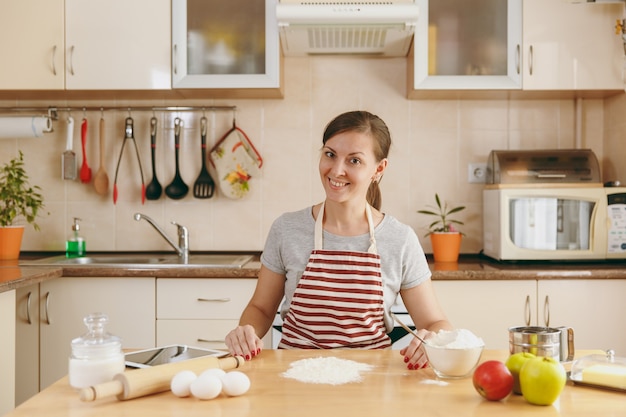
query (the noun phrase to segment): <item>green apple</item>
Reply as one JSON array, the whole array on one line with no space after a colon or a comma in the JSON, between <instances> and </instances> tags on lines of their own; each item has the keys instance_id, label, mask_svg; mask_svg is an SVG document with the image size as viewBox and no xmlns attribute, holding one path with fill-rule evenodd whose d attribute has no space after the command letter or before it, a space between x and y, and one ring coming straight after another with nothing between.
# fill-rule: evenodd
<instances>
[{"instance_id":1,"label":"green apple","mask_svg":"<svg viewBox=\"0 0 626 417\"><path fill-rule=\"evenodd\" d=\"M514 380L513 392L518 395L522 395L520 384L519 376L521 368L528 359L534 358L537 356L529 352L519 352L514 354L510 355L505 364L513 376Z\"/></svg>"},{"instance_id":2,"label":"green apple","mask_svg":"<svg viewBox=\"0 0 626 417\"><path fill-rule=\"evenodd\" d=\"M563 389L566 383L566 372L563 366L558 360L548 357L534 357L526 360L521 369L519 376L522 395L529 403L537 405L550 405L556 401Z\"/></svg>"}]
</instances>

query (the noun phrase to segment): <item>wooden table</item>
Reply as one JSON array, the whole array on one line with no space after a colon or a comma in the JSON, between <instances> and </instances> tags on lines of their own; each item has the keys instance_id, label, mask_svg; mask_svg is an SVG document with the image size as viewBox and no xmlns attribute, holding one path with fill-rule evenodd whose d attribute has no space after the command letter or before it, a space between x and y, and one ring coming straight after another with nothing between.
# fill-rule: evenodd
<instances>
[{"instance_id":1,"label":"wooden table","mask_svg":"<svg viewBox=\"0 0 626 417\"><path fill-rule=\"evenodd\" d=\"M528 403L520 396L512 395L500 402L489 402L480 397L473 388L471 378L456 380L441 380L436 378L432 370L408 371L398 352L394 350L363 351L345 350L320 351L294 350L265 350L260 357L248 362L241 369L251 378L251 388L245 395L238 397L221 396L214 400L204 401L193 398L178 398L169 392L127 401L111 399L89 403L81 402L65 377L21 405L5 417L32 416L44 415L48 417L127 416L176 417L180 416L239 417L247 416L266 417L377 416L480 416L585 416L626 416L626 396L622 393L577 386L568 383L557 402L551 406L535 406ZM330 356L357 361L375 366L374 370L364 373L362 382L339 385L308 384L280 376L294 360L321 356ZM508 352L486 350L481 361L492 359L505 360Z\"/></svg>"}]
</instances>

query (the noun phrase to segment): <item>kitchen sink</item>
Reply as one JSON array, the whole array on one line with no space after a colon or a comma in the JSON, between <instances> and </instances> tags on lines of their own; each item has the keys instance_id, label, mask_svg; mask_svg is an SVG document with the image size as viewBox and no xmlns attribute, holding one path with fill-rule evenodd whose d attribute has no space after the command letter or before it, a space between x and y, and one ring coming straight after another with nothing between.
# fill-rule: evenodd
<instances>
[{"instance_id":1,"label":"kitchen sink","mask_svg":"<svg viewBox=\"0 0 626 417\"><path fill-rule=\"evenodd\" d=\"M22 265L41 266L104 267L127 268L170 268L187 266L192 267L225 268L241 268L254 257L253 255L241 254L190 254L188 258L187 262L183 262L176 254L104 254L95 254L82 257L72 258L68 258L63 255L45 258L33 261L23 262Z\"/></svg>"}]
</instances>

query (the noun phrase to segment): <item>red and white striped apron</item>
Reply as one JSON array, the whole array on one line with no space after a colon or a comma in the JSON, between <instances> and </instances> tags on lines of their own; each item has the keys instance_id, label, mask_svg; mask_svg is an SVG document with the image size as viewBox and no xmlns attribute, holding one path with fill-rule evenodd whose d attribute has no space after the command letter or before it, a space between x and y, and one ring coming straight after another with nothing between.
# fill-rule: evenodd
<instances>
[{"instance_id":1,"label":"red and white striped apron","mask_svg":"<svg viewBox=\"0 0 626 417\"><path fill-rule=\"evenodd\" d=\"M384 322L383 290L380 258L377 251L370 205L366 205L366 211L371 242L368 252L323 250L323 228L324 204L322 204L315 225L315 245L302 276L294 292L290 307L284 319L282 329L283 333L278 348L324 349L337 348L360 348L364 349L387 348L391 346L391 340L387 334Z\"/></svg>"}]
</instances>

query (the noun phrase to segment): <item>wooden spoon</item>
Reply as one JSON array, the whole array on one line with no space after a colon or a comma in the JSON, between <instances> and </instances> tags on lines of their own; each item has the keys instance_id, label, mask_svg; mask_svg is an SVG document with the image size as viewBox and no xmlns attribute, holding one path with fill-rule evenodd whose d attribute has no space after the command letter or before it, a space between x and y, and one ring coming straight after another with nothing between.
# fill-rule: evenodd
<instances>
[{"instance_id":1,"label":"wooden spoon","mask_svg":"<svg viewBox=\"0 0 626 417\"><path fill-rule=\"evenodd\" d=\"M109 178L107 173L104 167L104 135L105 127L103 118L101 118L99 125L99 138L100 156L99 167L95 175L94 180L94 185L95 189L98 194L105 195L108 193L109 185Z\"/></svg>"}]
</instances>

